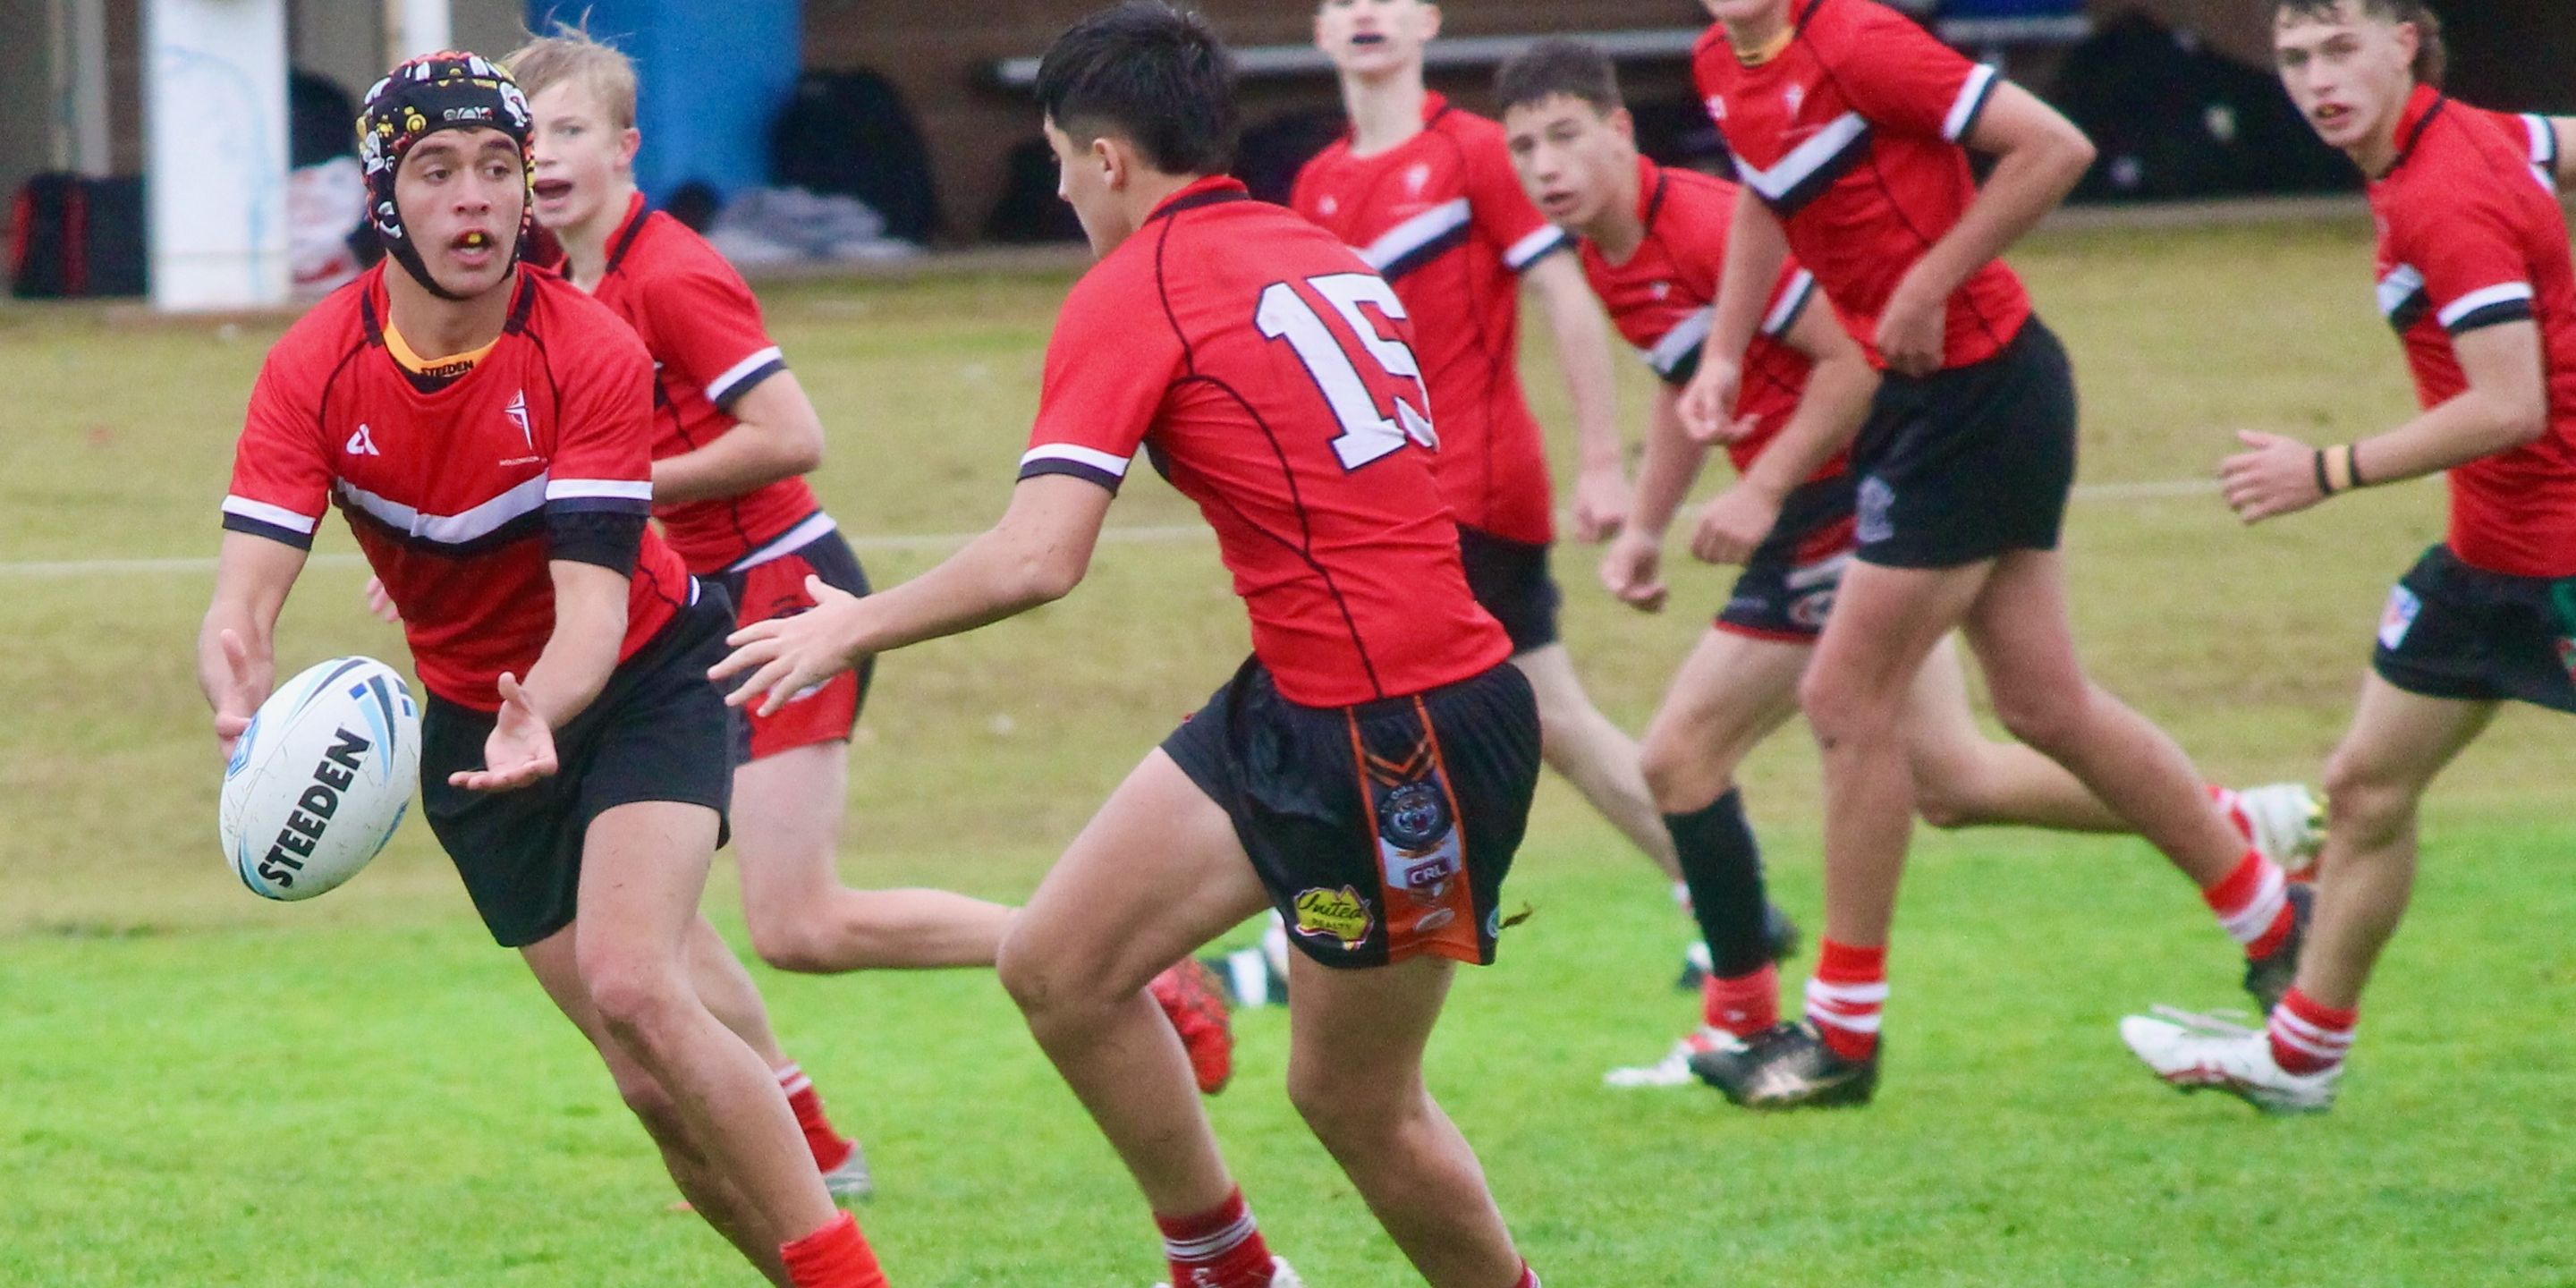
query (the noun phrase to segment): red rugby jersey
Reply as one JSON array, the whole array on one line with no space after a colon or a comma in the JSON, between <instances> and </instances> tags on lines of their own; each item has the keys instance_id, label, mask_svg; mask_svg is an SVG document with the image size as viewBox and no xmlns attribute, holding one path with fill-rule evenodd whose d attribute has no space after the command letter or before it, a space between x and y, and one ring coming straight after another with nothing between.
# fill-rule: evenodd
<instances>
[{"instance_id":1,"label":"red rugby jersey","mask_svg":"<svg viewBox=\"0 0 2576 1288\"><path fill-rule=\"evenodd\" d=\"M1433 476L1433 439L1403 303L1387 284L1329 235L1281 208L1253 200L1235 180L1208 178L1181 190L1076 284L1059 316L1047 351L1039 410L1019 477L1065 473L1116 489L1141 443L1155 467L1205 514L1251 618L1253 649L1290 701L1324 708L1411 694L1470 677L1509 658L1510 641L1467 591L1455 524Z\"/></svg>"},{"instance_id":2,"label":"red rugby jersey","mask_svg":"<svg viewBox=\"0 0 2576 1288\"><path fill-rule=\"evenodd\" d=\"M1519 272L1570 241L1535 208L1520 186L1499 124L1450 106L1436 93L1424 102L1425 129L1396 148L1365 158L1352 155L1347 135L1302 168L1292 193L1293 208L1333 233L1393 285L1416 324L1417 350L1441 435L1439 482L1460 524L1511 540L1540 544L1552 537L1552 507L1541 431L1526 402L1517 369Z\"/></svg>"},{"instance_id":3,"label":"red rugby jersey","mask_svg":"<svg viewBox=\"0 0 2576 1288\"><path fill-rule=\"evenodd\" d=\"M2540 326L2546 364L2550 427L2541 439L2449 470L2451 510L2447 541L2455 556L2473 567L2516 576L2576 577L2576 268L2571 268L2568 229L2547 164L2555 162L2555 140L2546 122L2486 112L2447 98L2429 87L2419 87L2400 120L2398 160L2368 190L2378 229L2378 303L2402 338L2421 404L2428 409L2458 396L2469 387L2453 346L2454 337L2480 327L2529 320Z\"/></svg>"},{"instance_id":4,"label":"red rugby jersey","mask_svg":"<svg viewBox=\"0 0 2576 1288\"><path fill-rule=\"evenodd\" d=\"M656 460L701 448L737 425L727 411L734 401L787 365L765 329L758 302L737 271L697 234L663 212L648 212L638 193L610 243L606 266L592 293L630 323L652 356L656 371L653 456ZM711 575L762 554L776 555L833 530L804 479L787 477L732 497L654 506L667 540L696 574Z\"/></svg>"},{"instance_id":5,"label":"red rugby jersey","mask_svg":"<svg viewBox=\"0 0 2576 1288\"><path fill-rule=\"evenodd\" d=\"M1817 277L1848 328L1883 368L1874 342L1880 315L1902 278L1960 219L1978 193L1961 140L1973 127L1998 83L1995 73L1942 44L1910 19L1872 0L1792 0L1794 31L1787 49L1759 65L1747 66L1735 55L1722 26L1711 26L1694 52L1694 79L1743 179L1784 223L1793 252ZM2018 278L1998 260L1976 271L1949 301L1943 367L1952 368L1990 359L2017 335L2032 307Z\"/></svg>"},{"instance_id":6,"label":"red rugby jersey","mask_svg":"<svg viewBox=\"0 0 2576 1288\"><path fill-rule=\"evenodd\" d=\"M1712 321L1738 189L1733 183L1688 170L1666 169L1640 156L1638 216L1644 228L1644 239L1626 262L1614 264L1587 238L1579 246L1587 279L1620 332L1668 385L1686 387L1695 373ZM1780 340L1819 296L1813 276L1793 261L1785 266L1758 334L1746 350L1736 415L1760 417L1756 431L1726 448L1737 471L1746 470L1786 424L1802 396L1812 362ZM1814 477L1829 478L1844 471L1845 460L1839 452Z\"/></svg>"},{"instance_id":7,"label":"red rugby jersey","mask_svg":"<svg viewBox=\"0 0 2576 1288\"><path fill-rule=\"evenodd\" d=\"M315 305L271 350L253 391L223 511L225 527L308 549L328 504L337 503L401 614L420 679L438 697L478 710L498 710L497 676L505 670L524 677L554 629L547 519L578 512L647 513L650 503L650 362L631 330L610 311L544 269L522 270L504 333L470 371L427 394L417 388L385 344L386 299L380 265ZM621 661L648 641L695 592L678 555L648 529L632 577Z\"/></svg>"}]
</instances>

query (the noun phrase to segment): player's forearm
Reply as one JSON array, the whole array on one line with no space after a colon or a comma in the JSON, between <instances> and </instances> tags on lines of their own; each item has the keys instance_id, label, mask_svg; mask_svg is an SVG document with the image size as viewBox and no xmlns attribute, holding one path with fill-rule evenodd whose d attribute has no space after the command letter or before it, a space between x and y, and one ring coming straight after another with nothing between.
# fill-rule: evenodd
<instances>
[{"instance_id":1,"label":"player's forearm","mask_svg":"<svg viewBox=\"0 0 2576 1288\"><path fill-rule=\"evenodd\" d=\"M1637 481L1631 523L1639 532L1659 540L1664 536L1704 466L1708 448L1690 439L1680 416L1678 392L1668 387L1659 390L1644 444L1644 454Z\"/></svg>"},{"instance_id":2,"label":"player's forearm","mask_svg":"<svg viewBox=\"0 0 2576 1288\"><path fill-rule=\"evenodd\" d=\"M2080 133L2040 135L2003 154L1974 202L1948 234L1939 240L1910 273L1907 286L1946 301L1976 272L1995 261L2063 203L2093 162L2094 148Z\"/></svg>"},{"instance_id":3,"label":"player's forearm","mask_svg":"<svg viewBox=\"0 0 2576 1288\"><path fill-rule=\"evenodd\" d=\"M1746 471L1743 482L1782 497L1813 476L1838 453L1847 449L1868 417L1881 380L1855 346L1847 355L1818 362L1812 369L1804 392L1789 421Z\"/></svg>"},{"instance_id":4,"label":"player's forearm","mask_svg":"<svg viewBox=\"0 0 2576 1288\"><path fill-rule=\"evenodd\" d=\"M1701 363L1740 364L1747 347L1759 329L1789 252L1785 229L1748 186L1739 193L1731 226L1721 284L1713 311L1711 330L1702 348Z\"/></svg>"},{"instance_id":5,"label":"player's forearm","mask_svg":"<svg viewBox=\"0 0 2576 1288\"><path fill-rule=\"evenodd\" d=\"M801 436L784 434L745 421L703 447L654 462L652 469L653 497L658 505L739 496L776 481L808 473L820 463L820 450Z\"/></svg>"},{"instance_id":6,"label":"player's forearm","mask_svg":"<svg viewBox=\"0 0 2576 1288\"><path fill-rule=\"evenodd\" d=\"M1538 289L1575 414L1575 430L1580 463L1585 469L1624 468L1624 447L1618 430L1611 348L1603 315L1572 256L1562 254L1550 256L1532 269L1532 284Z\"/></svg>"},{"instance_id":7,"label":"player's forearm","mask_svg":"<svg viewBox=\"0 0 2576 1288\"><path fill-rule=\"evenodd\" d=\"M2380 485L2437 473L2531 443L2544 432L2548 423L2545 402L2536 396L2511 396L2473 388L2392 431L2353 443L2351 467L2361 485Z\"/></svg>"},{"instance_id":8,"label":"player's forearm","mask_svg":"<svg viewBox=\"0 0 2576 1288\"><path fill-rule=\"evenodd\" d=\"M519 682L549 727L558 729L585 710L604 688L618 663L628 623L629 578L601 565L557 559L549 564L555 591L555 626L538 658Z\"/></svg>"},{"instance_id":9,"label":"player's forearm","mask_svg":"<svg viewBox=\"0 0 2576 1288\"><path fill-rule=\"evenodd\" d=\"M233 673L222 646L223 633L229 631L242 643L254 683L264 693L273 675L274 627L307 555L302 550L250 534L227 531L219 553L216 585L196 643L200 687L211 704L220 705L220 696L234 687Z\"/></svg>"},{"instance_id":10,"label":"player's forearm","mask_svg":"<svg viewBox=\"0 0 2576 1288\"><path fill-rule=\"evenodd\" d=\"M2561 192L2576 192L2576 117L2559 116L2545 118L2556 139L2555 151L2556 157L2552 176Z\"/></svg>"}]
</instances>

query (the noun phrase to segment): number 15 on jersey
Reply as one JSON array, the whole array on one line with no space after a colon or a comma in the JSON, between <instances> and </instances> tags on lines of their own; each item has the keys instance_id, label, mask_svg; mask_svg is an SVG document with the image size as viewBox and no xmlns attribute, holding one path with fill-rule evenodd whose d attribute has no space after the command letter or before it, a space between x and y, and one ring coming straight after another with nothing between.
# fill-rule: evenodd
<instances>
[{"instance_id":1,"label":"number 15 on jersey","mask_svg":"<svg viewBox=\"0 0 2576 1288\"><path fill-rule=\"evenodd\" d=\"M1380 277L1367 273L1341 273L1308 278L1304 283L1342 318L1366 354L1354 354L1300 291L1284 280L1267 286L1261 295L1255 321L1264 337L1286 340L1313 379L1343 430L1331 443L1345 471L1354 470L1399 450L1409 441L1435 451L1439 443L1426 409L1429 402L1414 353L1402 340L1382 335L1362 306L1371 306L1388 319L1404 320L1406 312L1390 286ZM1375 384L1361 372L1362 357L1383 375Z\"/></svg>"}]
</instances>

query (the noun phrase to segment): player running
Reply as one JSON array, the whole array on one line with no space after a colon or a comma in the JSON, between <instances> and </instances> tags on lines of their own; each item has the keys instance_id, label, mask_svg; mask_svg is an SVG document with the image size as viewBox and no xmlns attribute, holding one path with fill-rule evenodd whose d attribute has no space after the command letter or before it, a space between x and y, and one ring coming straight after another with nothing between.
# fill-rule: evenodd
<instances>
[{"instance_id":1,"label":"player running","mask_svg":"<svg viewBox=\"0 0 2576 1288\"><path fill-rule=\"evenodd\" d=\"M1824 755L1827 925L1802 1024L1770 1030L1741 1050L1695 1056L1694 1069L1738 1102L1765 1108L1864 1103L1876 1087L1889 927L1912 824L1909 699L1925 660L1952 629L1965 627L2004 726L2020 741L2058 762L2195 881L2222 926L2245 949L2247 988L2267 1004L2289 985L2306 894L2229 822L2171 738L2085 677L2070 635L2059 534L2075 466L2076 396L2068 359L1999 255L2068 193L2094 157L2090 142L2059 114L1874 0L1704 0L1717 22L1695 52L1695 77L1744 179L1709 337L1680 411L1706 435L1723 423L1753 371L1747 355L1793 250L1885 377L1872 420L1854 445L1855 551L1798 692ZM1969 149L1996 158L1982 191L1970 173Z\"/></svg>"},{"instance_id":2,"label":"player running","mask_svg":"<svg viewBox=\"0 0 2576 1288\"><path fill-rule=\"evenodd\" d=\"M808 574L855 596L869 593L862 566L801 476L819 464L824 438L819 416L770 336L749 286L701 237L664 213L648 212L634 184L636 69L623 53L572 28L525 45L505 59L532 105L535 218L563 247L565 276L627 319L656 360L654 512L668 541L696 576L725 585L743 624L809 609ZM737 716L734 849L753 949L773 968L812 973L992 965L1011 908L937 889L855 890L840 883L836 848L846 809L848 741L864 701L871 667L863 666L799 695L773 715ZM711 1008L773 1062L834 1193L864 1195L871 1186L864 1155L826 1120L810 1079L776 1047L761 1000L739 963L708 929L696 954L706 965L700 988ZM1194 962L1157 976L1152 989L1184 1038L1202 1091L1217 1092L1231 1075L1231 1034L1222 1004Z\"/></svg>"},{"instance_id":3,"label":"player running","mask_svg":"<svg viewBox=\"0 0 2576 1288\"><path fill-rule=\"evenodd\" d=\"M595 1045L694 1207L777 1284L877 1288L886 1282L853 1219L836 1211L770 1068L702 1004L688 959L705 873L726 828L728 713L703 676L733 619L722 587L701 585L649 526L652 360L617 316L550 274L517 266L531 184L528 103L506 73L473 54L439 53L405 62L369 92L359 126L373 222L397 272L381 264L312 309L272 350L255 387L227 498L217 587L198 642L199 672L227 753L273 682L273 628L328 505L337 503L401 614L425 695L421 767L424 812L496 941L519 951L551 998Z\"/></svg>"},{"instance_id":4,"label":"player running","mask_svg":"<svg viewBox=\"0 0 2576 1288\"><path fill-rule=\"evenodd\" d=\"M1079 21L1044 56L1035 85L1061 184L1101 260L1071 292L1050 343L1036 423L1009 509L995 528L919 579L861 600L821 587L815 611L742 629L718 676L748 676L731 700L767 706L872 654L985 625L1064 595L1083 577L1107 510L1137 451L1202 508L1251 617L1254 656L1117 788L1023 908L1004 942L1000 973L1035 1035L1129 1168L1161 1226L1173 1285L1256 1288L1297 1282L1269 1253L1190 1088L1186 1062L1142 990L1158 968L1269 906L1293 927L1290 1098L1415 1268L1442 1288L1534 1288L1467 1143L1428 1094L1420 1062L1457 962L1490 962L1502 925L1498 890L1522 835L1539 764L1538 708L1504 631L1471 597L1432 467L1433 431L1404 305L1384 280L1329 235L1223 177L1237 123L1229 55L1203 21L1157 3L1131 3Z\"/></svg>"},{"instance_id":5,"label":"player running","mask_svg":"<svg viewBox=\"0 0 2576 1288\"><path fill-rule=\"evenodd\" d=\"M1789 262L1746 354L1747 378L1720 435L1739 477L1698 514L1689 548L1706 561L1744 566L1728 602L1677 675L1643 742L1645 775L1671 834L1715 968L1702 987L1702 1025L1660 1065L1612 1073L1615 1085L1670 1085L1690 1081L1689 1056L1755 1035L1778 1022L1778 979L1768 955L1761 860L1734 777L1741 760L1795 711L1797 686L1853 548L1854 482L1842 452L1866 417L1880 381L1858 344L1843 331L1806 270ZM1631 519L1605 554L1600 575L1612 594L1645 612L1661 611L1668 593L1659 576L1662 540L1707 455L1678 417L1679 394L1696 371L1725 257L1737 185L1641 158L1609 58L1583 41L1550 38L1502 66L1494 88L1512 157L1530 199L1577 240L1583 271L1617 327L1661 377ZM1985 738L1973 720L1956 651L1946 638L1920 668L1908 698L1906 737L1918 809L1937 826L2025 825L2077 831L2124 832L2127 824L2060 766L2026 747ZM2220 793L2259 848L2286 858L2311 845L2315 801L2296 783Z\"/></svg>"},{"instance_id":6,"label":"player running","mask_svg":"<svg viewBox=\"0 0 2576 1288\"><path fill-rule=\"evenodd\" d=\"M2438 18L2419 0L2284 0L2276 6L2275 57L2288 94L2321 136L2361 167L2378 228L2378 304L2405 349L2423 414L2389 432L2322 450L2276 434L2240 433L2246 451L2223 463L2227 501L2248 524L2303 510L2341 492L2449 471L2450 530L2391 591L2352 724L2325 771L2333 805L2318 879L2316 917L2292 987L2259 1031L2181 1012L2123 1020L2123 1039L2154 1072L2179 1088L2220 1088L2270 1112L2320 1111L2330 1107L2355 1030L2363 987L2408 904L2417 861L2417 805L2432 781L2509 700L2576 714L2576 274L2556 187L2567 184L2576 121L2488 113L2441 94L2444 50Z\"/></svg>"},{"instance_id":7,"label":"player running","mask_svg":"<svg viewBox=\"0 0 2576 1288\"><path fill-rule=\"evenodd\" d=\"M1627 501L1607 336L1564 237L1521 194L1496 123L1452 106L1424 86L1423 51L1440 27L1439 7L1419 0L1327 0L1316 10L1315 43L1337 66L1351 130L1300 171L1291 204L1352 247L1392 285L1415 324L1424 377L1441 428L1438 479L1458 522L1467 575L1477 598L1511 633L1515 662L1533 682L1543 715L1544 759L1669 877L1681 875L1638 766L1638 745L1592 705L1559 639L1560 592L1547 567L1554 523L1542 433L1524 398L1517 368L1520 287L1528 284L1548 322L1573 400L1581 468L1573 503L1578 535L1589 542L1605 538L1625 521Z\"/></svg>"}]
</instances>

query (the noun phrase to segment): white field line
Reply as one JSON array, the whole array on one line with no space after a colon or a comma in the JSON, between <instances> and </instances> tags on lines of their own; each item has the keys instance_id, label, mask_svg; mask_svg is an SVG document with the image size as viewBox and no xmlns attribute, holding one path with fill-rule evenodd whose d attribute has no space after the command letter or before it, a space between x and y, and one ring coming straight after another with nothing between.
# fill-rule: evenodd
<instances>
[{"instance_id":1,"label":"white field line","mask_svg":"<svg viewBox=\"0 0 2576 1288\"><path fill-rule=\"evenodd\" d=\"M213 556L0 562L0 578L38 579L140 574L209 573L216 567ZM2142 501L2204 495L2218 490L2213 480L2164 480L2077 486L2073 495L2077 501ZM844 532L845 539L858 553L942 551L960 547L977 533L864 535ZM1212 531L1201 523L1159 525L1113 526L1103 530L1101 541L1116 544L1151 544L1209 539ZM308 565L321 567L360 566L363 558L352 551L313 555Z\"/></svg>"}]
</instances>

